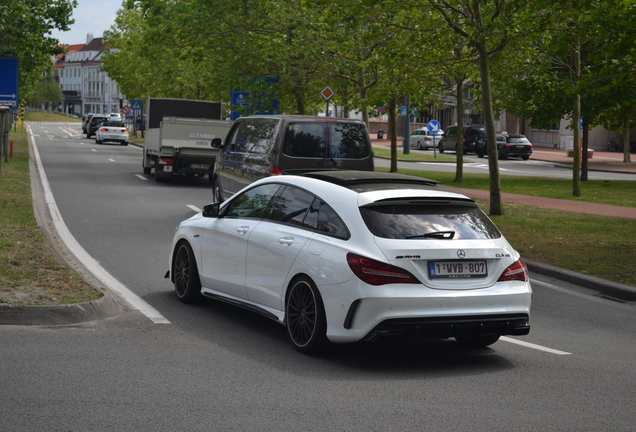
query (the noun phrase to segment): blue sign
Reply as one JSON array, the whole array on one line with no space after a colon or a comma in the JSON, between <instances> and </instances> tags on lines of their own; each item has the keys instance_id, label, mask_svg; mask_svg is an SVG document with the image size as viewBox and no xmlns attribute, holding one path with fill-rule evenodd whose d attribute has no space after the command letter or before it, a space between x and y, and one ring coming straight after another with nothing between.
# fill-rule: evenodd
<instances>
[{"instance_id":1,"label":"blue sign","mask_svg":"<svg viewBox=\"0 0 636 432\"><path fill-rule=\"evenodd\" d=\"M405 117L407 114L407 108L406 106L402 106L400 110L400 116Z\"/></svg>"},{"instance_id":2,"label":"blue sign","mask_svg":"<svg viewBox=\"0 0 636 432\"><path fill-rule=\"evenodd\" d=\"M419 111L417 107L413 107L415 108L412 108L412 114L413 116L417 116L419 115Z\"/></svg>"},{"instance_id":3,"label":"blue sign","mask_svg":"<svg viewBox=\"0 0 636 432\"><path fill-rule=\"evenodd\" d=\"M12 107L16 108L19 96L18 89L18 77L19 65L18 58L0 57L0 102L11 102Z\"/></svg>"},{"instance_id":4,"label":"blue sign","mask_svg":"<svg viewBox=\"0 0 636 432\"><path fill-rule=\"evenodd\" d=\"M249 96L249 92L245 92L235 91L233 90L231 95L232 105L241 106L249 106L248 98Z\"/></svg>"},{"instance_id":5,"label":"blue sign","mask_svg":"<svg viewBox=\"0 0 636 432\"><path fill-rule=\"evenodd\" d=\"M142 111L143 105L143 104L142 100L131 100L131 110L136 111Z\"/></svg>"},{"instance_id":6,"label":"blue sign","mask_svg":"<svg viewBox=\"0 0 636 432\"><path fill-rule=\"evenodd\" d=\"M435 134L439 133L441 129L441 127L440 123L436 120L432 120L428 122L427 127L428 131Z\"/></svg>"}]
</instances>

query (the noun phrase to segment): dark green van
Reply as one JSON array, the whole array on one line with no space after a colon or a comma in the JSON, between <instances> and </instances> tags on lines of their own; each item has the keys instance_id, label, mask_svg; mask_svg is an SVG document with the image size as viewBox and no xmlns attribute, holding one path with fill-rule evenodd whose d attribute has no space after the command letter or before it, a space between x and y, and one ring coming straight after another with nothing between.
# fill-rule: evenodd
<instances>
[{"instance_id":1,"label":"dark green van","mask_svg":"<svg viewBox=\"0 0 636 432\"><path fill-rule=\"evenodd\" d=\"M225 139L220 152L216 159L212 185L214 202L221 202L256 180L273 175L292 174L322 170L355 170L374 171L373 153L368 131L364 122L352 119L304 116L278 115L243 117L236 120Z\"/></svg>"}]
</instances>

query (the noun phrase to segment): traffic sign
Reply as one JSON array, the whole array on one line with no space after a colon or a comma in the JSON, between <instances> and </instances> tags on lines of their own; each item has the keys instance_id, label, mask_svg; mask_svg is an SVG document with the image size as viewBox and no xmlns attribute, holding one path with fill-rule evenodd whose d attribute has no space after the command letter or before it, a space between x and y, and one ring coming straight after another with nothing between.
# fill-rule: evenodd
<instances>
[{"instance_id":1,"label":"traffic sign","mask_svg":"<svg viewBox=\"0 0 636 432\"><path fill-rule=\"evenodd\" d=\"M134 111L142 111L143 105L143 104L142 100L131 100L131 110Z\"/></svg>"},{"instance_id":2,"label":"traffic sign","mask_svg":"<svg viewBox=\"0 0 636 432\"><path fill-rule=\"evenodd\" d=\"M440 132L441 128L441 127L440 123L436 120L430 120L427 125L427 128L429 132L436 134Z\"/></svg>"},{"instance_id":3,"label":"traffic sign","mask_svg":"<svg viewBox=\"0 0 636 432\"><path fill-rule=\"evenodd\" d=\"M335 93L329 86L327 86L320 92L324 99L328 101Z\"/></svg>"},{"instance_id":4,"label":"traffic sign","mask_svg":"<svg viewBox=\"0 0 636 432\"><path fill-rule=\"evenodd\" d=\"M17 58L7 57L0 57L0 104L6 105L10 105L15 108L17 107L18 95L18 82L19 62Z\"/></svg>"},{"instance_id":5,"label":"traffic sign","mask_svg":"<svg viewBox=\"0 0 636 432\"><path fill-rule=\"evenodd\" d=\"M407 107L405 106L401 106L400 112L400 116L403 117L405 117L407 114Z\"/></svg>"}]
</instances>

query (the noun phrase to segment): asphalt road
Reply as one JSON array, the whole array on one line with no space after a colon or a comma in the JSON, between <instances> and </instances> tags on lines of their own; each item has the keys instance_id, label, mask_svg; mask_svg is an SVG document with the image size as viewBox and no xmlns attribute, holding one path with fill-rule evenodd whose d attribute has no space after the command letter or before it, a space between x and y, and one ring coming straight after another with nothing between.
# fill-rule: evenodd
<instances>
[{"instance_id":1,"label":"asphalt road","mask_svg":"<svg viewBox=\"0 0 636 432\"><path fill-rule=\"evenodd\" d=\"M3 431L115 431L238 430L438 431L447 430L478 431L633 431L636 420L633 404L636 386L636 306L605 299L588 290L532 274L534 292L530 336L503 339L488 349L465 350L452 341L436 341L415 345L340 345L323 357L310 357L294 352L281 325L255 314L210 300L199 306L182 305L173 296L170 284L163 278L175 225L211 199L206 179L190 179L162 185L141 174L141 152L132 146L100 145L72 133L79 125L66 132L56 125L32 125L39 153L59 211L70 231L86 251L128 288L159 311L170 324L156 324L132 307L112 319L71 326L0 326L0 415Z\"/></svg>"}]
</instances>

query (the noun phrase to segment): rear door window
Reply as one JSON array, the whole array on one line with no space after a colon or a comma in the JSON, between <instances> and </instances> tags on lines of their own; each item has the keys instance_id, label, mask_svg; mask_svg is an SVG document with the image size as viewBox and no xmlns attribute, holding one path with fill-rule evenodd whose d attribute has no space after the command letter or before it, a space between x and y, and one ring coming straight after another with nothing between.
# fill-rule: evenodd
<instances>
[{"instance_id":1,"label":"rear door window","mask_svg":"<svg viewBox=\"0 0 636 432\"><path fill-rule=\"evenodd\" d=\"M283 153L288 156L296 157L319 158L324 158L326 155L326 142L325 129L322 123L315 122L313 123L289 123L285 132L285 139L283 147Z\"/></svg>"},{"instance_id":2,"label":"rear door window","mask_svg":"<svg viewBox=\"0 0 636 432\"><path fill-rule=\"evenodd\" d=\"M373 235L384 238L393 239L418 239L422 240L431 239L493 239L501 237L501 233L493 223L475 204L461 202L445 204L430 203L416 204L405 204L398 201L394 204L383 202L359 208L365 223Z\"/></svg>"}]
</instances>

